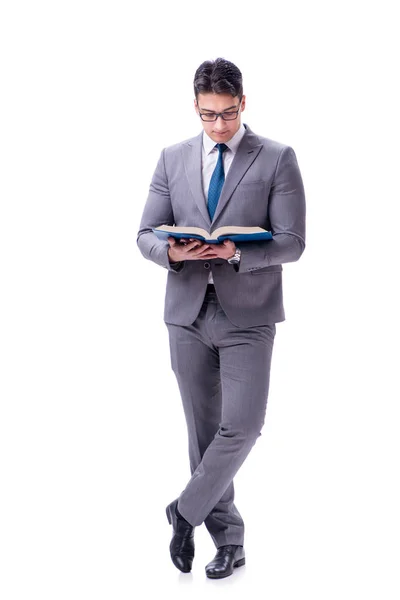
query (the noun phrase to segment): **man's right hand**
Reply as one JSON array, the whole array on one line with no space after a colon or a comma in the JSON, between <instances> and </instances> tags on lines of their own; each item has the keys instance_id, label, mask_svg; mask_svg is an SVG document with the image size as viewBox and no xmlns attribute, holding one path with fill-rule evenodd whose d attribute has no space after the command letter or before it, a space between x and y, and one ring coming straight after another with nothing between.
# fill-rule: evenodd
<instances>
[{"instance_id":1,"label":"man's right hand","mask_svg":"<svg viewBox=\"0 0 400 600\"><path fill-rule=\"evenodd\" d=\"M169 235L168 242L170 245L168 252L169 262L178 262L188 260L203 260L217 258L217 256L212 248L212 244L206 244L200 240L191 238L187 239L182 239L179 241L175 238Z\"/></svg>"}]
</instances>

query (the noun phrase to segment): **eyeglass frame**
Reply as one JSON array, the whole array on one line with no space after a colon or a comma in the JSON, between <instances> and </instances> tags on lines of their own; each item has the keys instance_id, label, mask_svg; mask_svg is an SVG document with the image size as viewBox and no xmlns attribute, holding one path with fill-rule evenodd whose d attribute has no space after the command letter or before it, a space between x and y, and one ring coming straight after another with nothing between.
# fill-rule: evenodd
<instances>
[{"instance_id":1,"label":"eyeglass frame","mask_svg":"<svg viewBox=\"0 0 400 600\"><path fill-rule=\"evenodd\" d=\"M213 113L215 117L215 119L210 120L212 119L206 120L202 117L207 115L205 113L201 113L199 108L199 113L198 113L200 117L203 122L215 122L219 119L217 118L220 117L225 121L231 121L236 120L241 109L241 105L242 99L241 97L237 110L233 111L230 110L225 112L236 112L236 116L232 119L224 119L223 112L221 113Z\"/></svg>"}]
</instances>

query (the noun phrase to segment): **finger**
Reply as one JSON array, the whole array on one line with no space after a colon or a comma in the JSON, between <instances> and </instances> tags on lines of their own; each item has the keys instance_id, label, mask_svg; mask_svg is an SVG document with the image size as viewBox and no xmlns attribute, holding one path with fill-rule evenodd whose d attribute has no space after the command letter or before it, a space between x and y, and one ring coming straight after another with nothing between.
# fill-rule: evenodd
<instances>
[{"instance_id":1,"label":"finger","mask_svg":"<svg viewBox=\"0 0 400 600\"><path fill-rule=\"evenodd\" d=\"M195 241L189 244L188 245L188 251L191 251L196 249L197 247L198 251L202 251L207 248L208 248L208 246L204 246L199 240L195 240Z\"/></svg>"},{"instance_id":2,"label":"finger","mask_svg":"<svg viewBox=\"0 0 400 600\"><path fill-rule=\"evenodd\" d=\"M212 252L204 252L206 253L201 253L196 255L196 257L201 259L216 258L218 257L218 255Z\"/></svg>"},{"instance_id":3,"label":"finger","mask_svg":"<svg viewBox=\"0 0 400 600\"><path fill-rule=\"evenodd\" d=\"M201 247L193 249L192 253L198 255L205 255L209 253L210 253L210 251L209 247L207 247L201 246Z\"/></svg>"}]
</instances>

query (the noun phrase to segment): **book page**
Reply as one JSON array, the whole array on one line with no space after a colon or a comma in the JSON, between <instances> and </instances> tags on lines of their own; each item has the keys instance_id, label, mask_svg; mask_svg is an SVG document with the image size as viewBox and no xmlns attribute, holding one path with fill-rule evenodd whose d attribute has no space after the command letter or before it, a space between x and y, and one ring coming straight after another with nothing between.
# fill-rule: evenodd
<instances>
[{"instance_id":1,"label":"book page","mask_svg":"<svg viewBox=\"0 0 400 600\"><path fill-rule=\"evenodd\" d=\"M158 227L155 229L160 229L173 232L180 232L188 234L192 233L195 234L203 236L207 238L211 237L210 236L209 232L201 228L197 227L179 226L175 226L163 225Z\"/></svg>"},{"instance_id":2,"label":"book page","mask_svg":"<svg viewBox=\"0 0 400 600\"><path fill-rule=\"evenodd\" d=\"M258 233L264 232L268 230L258 227L234 226L223 226L216 229L213 233L211 237L216 238L221 235L235 234Z\"/></svg>"}]
</instances>

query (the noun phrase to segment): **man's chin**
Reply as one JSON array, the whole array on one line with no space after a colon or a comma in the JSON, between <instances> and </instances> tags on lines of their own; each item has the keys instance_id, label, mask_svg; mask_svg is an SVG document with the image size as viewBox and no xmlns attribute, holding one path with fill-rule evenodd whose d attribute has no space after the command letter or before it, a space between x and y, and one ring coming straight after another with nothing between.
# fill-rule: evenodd
<instances>
[{"instance_id":1,"label":"man's chin","mask_svg":"<svg viewBox=\"0 0 400 600\"><path fill-rule=\"evenodd\" d=\"M226 132L221 134L213 132L211 136L210 136L213 140L214 141L219 142L223 140L224 141L229 141L233 136L230 132Z\"/></svg>"}]
</instances>

